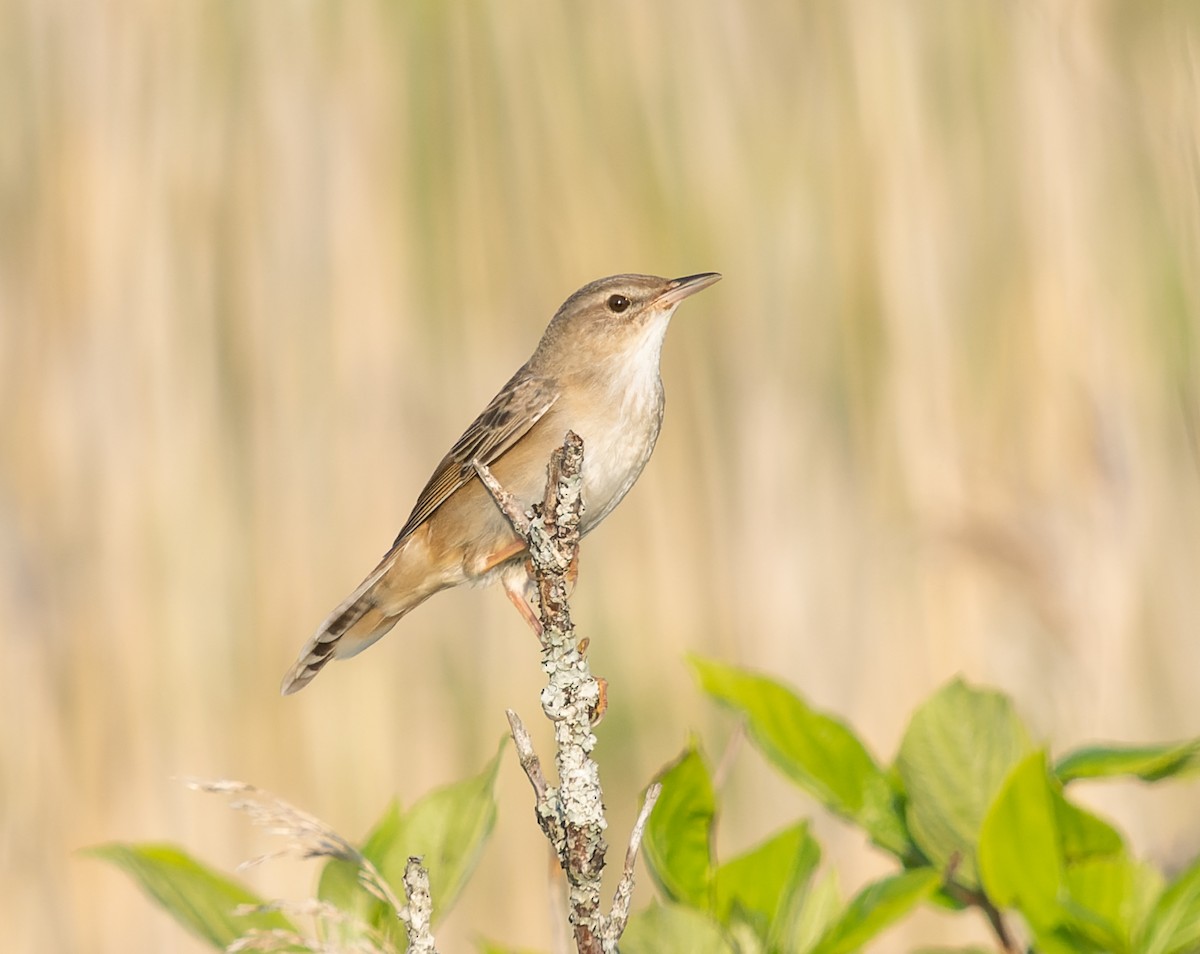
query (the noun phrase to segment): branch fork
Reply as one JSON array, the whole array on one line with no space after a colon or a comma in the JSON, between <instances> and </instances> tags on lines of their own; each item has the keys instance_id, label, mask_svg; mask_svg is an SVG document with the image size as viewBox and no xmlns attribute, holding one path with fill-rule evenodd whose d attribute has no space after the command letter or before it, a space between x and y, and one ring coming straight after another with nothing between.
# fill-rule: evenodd
<instances>
[{"instance_id":1,"label":"branch fork","mask_svg":"<svg viewBox=\"0 0 1200 954\"><path fill-rule=\"evenodd\" d=\"M542 665L549 679L540 696L543 712L554 726L558 787L548 784L530 736L518 715L509 709L507 715L521 765L534 788L536 816L567 878L570 922L579 954L613 954L627 921L633 886L633 869L644 828L660 790L656 784L649 789L629 842L623 871L609 914L601 911L601 880L607 848L604 833L606 826L598 766L589 756L597 741L592 731L593 719L605 706L605 683L591 674L586 654L587 640L577 640L568 603L568 578L578 553L582 499L583 440L571 431L551 457L544 499L526 512L516 498L505 490L480 460L471 464L528 550L537 592L542 631Z\"/></svg>"}]
</instances>

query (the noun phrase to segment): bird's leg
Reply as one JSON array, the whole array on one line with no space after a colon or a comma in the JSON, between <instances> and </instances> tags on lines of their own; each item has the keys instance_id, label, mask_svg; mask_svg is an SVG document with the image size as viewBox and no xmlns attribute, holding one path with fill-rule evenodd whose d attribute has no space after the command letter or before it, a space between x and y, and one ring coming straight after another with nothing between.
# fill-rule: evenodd
<instances>
[{"instance_id":1,"label":"bird's leg","mask_svg":"<svg viewBox=\"0 0 1200 954\"><path fill-rule=\"evenodd\" d=\"M590 721L593 726L599 723L606 712L608 705L608 680L602 677L596 677L598 685L599 693L596 703L590 714Z\"/></svg>"},{"instance_id":2,"label":"bird's leg","mask_svg":"<svg viewBox=\"0 0 1200 954\"><path fill-rule=\"evenodd\" d=\"M543 634L543 628L536 612L528 600L527 594L530 580L528 574L505 573L502 578L502 584L507 597L531 628L540 641Z\"/></svg>"},{"instance_id":3,"label":"bird's leg","mask_svg":"<svg viewBox=\"0 0 1200 954\"><path fill-rule=\"evenodd\" d=\"M569 598L573 594L579 575L579 553L581 548L577 546L565 574L565 579L567 586L567 594Z\"/></svg>"},{"instance_id":4,"label":"bird's leg","mask_svg":"<svg viewBox=\"0 0 1200 954\"><path fill-rule=\"evenodd\" d=\"M500 574L500 581L507 597L533 631L540 641L543 633L543 627L529 598L533 591L533 581L531 565L528 559L517 565L504 567ZM477 572L481 574L498 567L520 554L525 548L524 541L514 539L511 544L489 556L479 567Z\"/></svg>"}]
</instances>

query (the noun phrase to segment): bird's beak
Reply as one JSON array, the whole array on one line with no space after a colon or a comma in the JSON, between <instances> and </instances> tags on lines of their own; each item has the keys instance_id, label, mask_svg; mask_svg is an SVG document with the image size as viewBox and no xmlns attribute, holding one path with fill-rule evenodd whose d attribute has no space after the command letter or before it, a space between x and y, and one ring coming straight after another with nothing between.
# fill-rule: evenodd
<instances>
[{"instance_id":1,"label":"bird's beak","mask_svg":"<svg viewBox=\"0 0 1200 954\"><path fill-rule=\"evenodd\" d=\"M655 300L654 305L670 307L676 305L684 299L708 287L721 279L721 273L710 272L697 274L676 279L669 283L666 290Z\"/></svg>"}]
</instances>

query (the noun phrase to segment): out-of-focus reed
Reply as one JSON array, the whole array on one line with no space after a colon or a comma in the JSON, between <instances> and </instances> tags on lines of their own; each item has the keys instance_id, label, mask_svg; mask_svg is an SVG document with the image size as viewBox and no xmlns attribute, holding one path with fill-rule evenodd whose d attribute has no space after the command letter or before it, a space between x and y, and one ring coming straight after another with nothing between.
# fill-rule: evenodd
<instances>
[{"instance_id":1,"label":"out-of-focus reed","mask_svg":"<svg viewBox=\"0 0 1200 954\"><path fill-rule=\"evenodd\" d=\"M363 831L393 793L405 799L478 768L504 729L503 707L533 710L540 677L528 633L496 593L459 591L423 606L380 646L283 701L276 681L308 633L386 548L433 463L528 351L558 302L581 283L612 271L725 272L725 282L679 314L664 355L669 411L659 450L635 493L586 547L575 614L613 691L598 750L617 833L629 829L638 790L696 727L716 754L730 726L699 698L680 661L688 649L768 669L855 724L889 757L911 706L954 672L1004 686L1049 739L1180 737L1200 728L1200 479L1197 317L1200 306L1200 7L1176 3L740 3L672 0L653 4L210 2L6 0L0 8L0 640L7 676L0 698L0 917L9 950L117 952L191 948L116 875L69 852L111 838L180 840L226 868L255 853L244 827L170 780L176 774L242 777L271 788L349 832ZM453 951L476 934L546 947L543 850L515 759L501 782L501 822L480 872L443 935ZM1192 793L1126 791L1104 804L1157 860L1193 855L1200 843ZM810 806L743 752L725 796L722 844L733 850ZM879 869L867 850L836 825L819 826L849 886ZM894 944L970 937L970 925L931 915ZM257 887L305 894L309 872L257 871Z\"/></svg>"}]
</instances>

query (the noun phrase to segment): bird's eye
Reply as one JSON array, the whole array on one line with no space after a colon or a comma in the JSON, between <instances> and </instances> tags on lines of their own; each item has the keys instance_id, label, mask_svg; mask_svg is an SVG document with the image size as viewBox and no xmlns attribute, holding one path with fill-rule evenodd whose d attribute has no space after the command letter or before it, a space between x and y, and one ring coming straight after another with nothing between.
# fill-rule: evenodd
<instances>
[{"instance_id":1,"label":"bird's eye","mask_svg":"<svg viewBox=\"0 0 1200 954\"><path fill-rule=\"evenodd\" d=\"M627 297L619 294L614 294L608 298L607 304L610 310L616 313L621 313L628 309L631 303Z\"/></svg>"}]
</instances>

